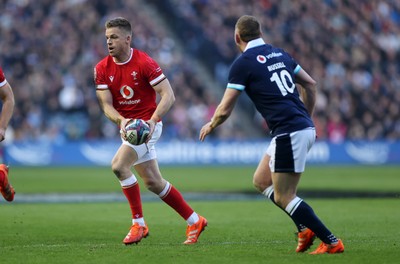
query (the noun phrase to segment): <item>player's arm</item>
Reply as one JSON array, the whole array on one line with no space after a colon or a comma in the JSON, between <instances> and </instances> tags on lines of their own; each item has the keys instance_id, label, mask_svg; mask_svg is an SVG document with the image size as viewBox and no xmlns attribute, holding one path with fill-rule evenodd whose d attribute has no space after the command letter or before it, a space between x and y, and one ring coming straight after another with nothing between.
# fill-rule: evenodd
<instances>
[{"instance_id":1,"label":"player's arm","mask_svg":"<svg viewBox=\"0 0 400 264\"><path fill-rule=\"evenodd\" d=\"M9 83L7 83L0 87L0 98L2 102L2 109L0 117L0 141L3 141L5 136L5 132L8 126L10 120L12 116L15 104L14 95L11 87Z\"/></svg>"},{"instance_id":2,"label":"player's arm","mask_svg":"<svg viewBox=\"0 0 400 264\"><path fill-rule=\"evenodd\" d=\"M107 89L102 90L98 89L96 91L96 95L98 99L100 106L104 113L107 118L119 126L124 133L126 124L129 120L130 119L126 119L122 116L119 113L114 107L112 101L112 96L111 92Z\"/></svg>"},{"instance_id":3,"label":"player's arm","mask_svg":"<svg viewBox=\"0 0 400 264\"><path fill-rule=\"evenodd\" d=\"M154 90L159 94L161 98L154 113L153 114L150 120L154 121L155 123L159 121L169 110L174 103L175 101L175 96L171 86L168 79L166 77L164 80L159 83L155 86L153 86Z\"/></svg>"},{"instance_id":4,"label":"player's arm","mask_svg":"<svg viewBox=\"0 0 400 264\"><path fill-rule=\"evenodd\" d=\"M202 127L199 138L202 141L204 141L205 137L209 134L217 127L228 119L232 112L239 96L241 93L241 91L235 89L227 88L225 91L224 95L213 116L210 122L209 122Z\"/></svg>"},{"instance_id":5,"label":"player's arm","mask_svg":"<svg viewBox=\"0 0 400 264\"><path fill-rule=\"evenodd\" d=\"M300 95L303 102L310 115L311 116L312 116L314 109L316 101L316 92L317 86L316 82L305 70L301 69L300 70L296 75L296 83L300 84L301 88L300 91Z\"/></svg>"},{"instance_id":6,"label":"player's arm","mask_svg":"<svg viewBox=\"0 0 400 264\"><path fill-rule=\"evenodd\" d=\"M146 121L149 124L150 128L150 133L148 137L149 140L154 130L155 125L169 110L174 103L175 101L175 96L171 86L168 79L166 77L165 79L153 87L153 88L160 96L160 100L158 104L156 109L150 119Z\"/></svg>"}]
</instances>

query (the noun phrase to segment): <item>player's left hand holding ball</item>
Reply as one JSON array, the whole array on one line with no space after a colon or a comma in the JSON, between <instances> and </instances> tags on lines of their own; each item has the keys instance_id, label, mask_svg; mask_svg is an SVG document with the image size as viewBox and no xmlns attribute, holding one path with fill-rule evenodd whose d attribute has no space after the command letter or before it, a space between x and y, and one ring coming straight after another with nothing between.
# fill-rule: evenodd
<instances>
[{"instance_id":1,"label":"player's left hand holding ball","mask_svg":"<svg viewBox=\"0 0 400 264\"><path fill-rule=\"evenodd\" d=\"M154 120L150 119L151 120L144 121L149 125L150 131L150 132L147 137L146 143L148 143L152 137L152 135L154 131L156 123Z\"/></svg>"}]
</instances>

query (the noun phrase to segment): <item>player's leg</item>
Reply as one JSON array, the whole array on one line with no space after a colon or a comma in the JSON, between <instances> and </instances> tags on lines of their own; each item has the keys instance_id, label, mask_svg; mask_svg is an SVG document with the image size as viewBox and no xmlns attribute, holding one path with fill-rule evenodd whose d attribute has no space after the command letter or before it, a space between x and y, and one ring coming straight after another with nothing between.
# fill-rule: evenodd
<instances>
[{"instance_id":1,"label":"player's leg","mask_svg":"<svg viewBox=\"0 0 400 264\"><path fill-rule=\"evenodd\" d=\"M263 158L260 161L253 176L253 184L256 189L260 192L262 192L267 188L271 186L272 186L272 180L271 171L269 167L270 157L270 155L266 154L265 154Z\"/></svg>"},{"instance_id":2,"label":"player's leg","mask_svg":"<svg viewBox=\"0 0 400 264\"><path fill-rule=\"evenodd\" d=\"M11 184L10 183L8 177L8 167L4 164L0 164L0 191L2 195L6 201L11 202L14 200L15 191Z\"/></svg>"},{"instance_id":3,"label":"player's leg","mask_svg":"<svg viewBox=\"0 0 400 264\"><path fill-rule=\"evenodd\" d=\"M143 180L148 189L159 196L162 200L172 208L184 219L185 219L188 225L186 234L187 238L184 244L192 244L197 242L197 240L201 233L207 225L207 220L203 217L197 214L189 205L185 200L180 192L171 184L163 178L159 169L156 159L152 159L136 165L135 164L135 169Z\"/></svg>"},{"instance_id":4,"label":"player's leg","mask_svg":"<svg viewBox=\"0 0 400 264\"><path fill-rule=\"evenodd\" d=\"M273 173L272 176L274 184L275 198L275 202L291 216L294 220L302 223L314 232L318 238L320 238L323 242L320 246L318 251L319 253L312 252L312 254L329 253L340 253L344 250L342 242L336 238L317 216L308 204L296 195L296 191L301 173Z\"/></svg>"},{"instance_id":5,"label":"player's leg","mask_svg":"<svg viewBox=\"0 0 400 264\"><path fill-rule=\"evenodd\" d=\"M129 232L123 241L126 245L140 242L141 239L147 237L149 233L147 226L144 220L139 185L137 179L131 170L132 164L136 161L138 157L137 152L133 148L126 144L122 144L115 155L112 161L112 170L119 180L124 194L128 201L130 206L132 217L132 225ZM143 149L142 151L148 151Z\"/></svg>"},{"instance_id":6,"label":"player's leg","mask_svg":"<svg viewBox=\"0 0 400 264\"><path fill-rule=\"evenodd\" d=\"M261 160L257 168L253 178L253 183L256 189L269 199L276 205L274 197L274 187L272 183L272 176L271 170L269 166L271 154L275 151L271 150L275 148L275 141L272 141L266 152L264 156ZM301 223L296 221L284 210L278 206L281 209L292 219L295 224L297 228L297 238L298 244L295 252L303 252L307 250L312 245L315 238L315 234L309 229Z\"/></svg>"},{"instance_id":7,"label":"player's leg","mask_svg":"<svg viewBox=\"0 0 400 264\"><path fill-rule=\"evenodd\" d=\"M267 153L266 153L259 163L259 164L254 174L253 179L253 184L258 191L260 192L269 199L276 205L274 198L274 188L272 182L272 178L271 171L269 165L270 160L271 156ZM298 223L292 219L294 222L298 230L298 232L301 232L308 228L305 227L305 226L300 223Z\"/></svg>"},{"instance_id":8,"label":"player's leg","mask_svg":"<svg viewBox=\"0 0 400 264\"><path fill-rule=\"evenodd\" d=\"M316 215L311 207L305 202L301 198L297 197L297 188L301 175L304 170L306 161L306 154L314 142L315 138L315 130L307 129L289 134L282 135L275 138L276 144L275 151L270 163L272 174L272 179L274 187L274 196L275 202L291 216L295 221L303 224L313 231L323 242L326 248L332 248L339 245L342 249L325 252L332 253L338 253L343 252L344 248L340 241L331 233Z\"/></svg>"}]
</instances>

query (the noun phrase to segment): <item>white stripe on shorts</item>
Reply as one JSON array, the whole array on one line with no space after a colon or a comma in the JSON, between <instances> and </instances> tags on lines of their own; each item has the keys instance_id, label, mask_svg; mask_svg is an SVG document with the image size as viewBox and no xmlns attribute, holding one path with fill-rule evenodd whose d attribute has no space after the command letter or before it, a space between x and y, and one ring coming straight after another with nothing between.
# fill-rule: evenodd
<instances>
[{"instance_id":1,"label":"white stripe on shorts","mask_svg":"<svg viewBox=\"0 0 400 264\"><path fill-rule=\"evenodd\" d=\"M307 154L310 149L315 141L316 136L315 132L315 128L311 127L302 130L293 132L289 134L284 134L276 136L272 139L270 144L266 152L271 158L269 165L272 172L293 172L300 173L304 172L305 168Z\"/></svg>"}]
</instances>

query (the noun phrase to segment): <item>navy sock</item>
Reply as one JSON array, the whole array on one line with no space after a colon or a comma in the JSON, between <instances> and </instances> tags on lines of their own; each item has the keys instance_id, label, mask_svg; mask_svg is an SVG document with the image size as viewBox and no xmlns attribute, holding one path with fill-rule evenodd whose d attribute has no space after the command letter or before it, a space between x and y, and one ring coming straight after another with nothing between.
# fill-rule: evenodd
<instances>
[{"instance_id":1,"label":"navy sock","mask_svg":"<svg viewBox=\"0 0 400 264\"><path fill-rule=\"evenodd\" d=\"M321 239L324 243L329 244L336 243L338 242L337 238L333 235L316 215L313 210L308 204L298 197L297 197L291 201L285 209L286 212L291 216L293 220L299 223L302 223L309 228L315 233L317 237Z\"/></svg>"}]
</instances>

